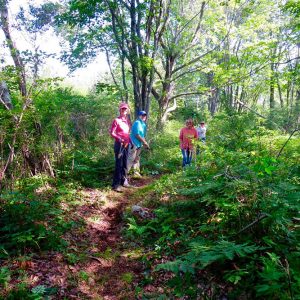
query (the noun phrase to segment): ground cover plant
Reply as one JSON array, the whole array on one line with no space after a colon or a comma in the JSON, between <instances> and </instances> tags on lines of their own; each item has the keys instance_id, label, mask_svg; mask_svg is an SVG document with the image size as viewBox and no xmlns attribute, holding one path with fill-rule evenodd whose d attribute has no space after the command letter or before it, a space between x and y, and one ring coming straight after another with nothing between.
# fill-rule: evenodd
<instances>
[{"instance_id":1,"label":"ground cover plant","mask_svg":"<svg viewBox=\"0 0 300 300\"><path fill-rule=\"evenodd\" d=\"M168 288L165 288L165 297L189 297L193 299L225 296L234 299L239 298L254 299L298 299L300 294L299 275L299 191L299 138L291 139L278 157L278 153L289 136L262 127L262 120L258 120L254 115L245 115L227 117L219 116L210 124L211 135L206 145L200 145L203 158L191 167L170 176L163 176L149 189L144 190L144 204L154 209L156 217L151 220L143 221L129 217L129 236L136 238L149 250L144 257L148 272L145 278L145 285L151 283L155 285L168 282ZM155 297L155 293L151 295L146 293L145 297Z\"/></svg>"}]
</instances>

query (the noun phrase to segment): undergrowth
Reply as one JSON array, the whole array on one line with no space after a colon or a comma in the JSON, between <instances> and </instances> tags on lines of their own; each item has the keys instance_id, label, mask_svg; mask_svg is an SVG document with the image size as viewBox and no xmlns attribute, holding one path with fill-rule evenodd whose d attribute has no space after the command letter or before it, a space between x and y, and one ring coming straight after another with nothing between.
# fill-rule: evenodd
<instances>
[{"instance_id":1,"label":"undergrowth","mask_svg":"<svg viewBox=\"0 0 300 300\"><path fill-rule=\"evenodd\" d=\"M17 183L14 191L3 191L0 195L0 295L0 299L44 299L45 296L55 293L54 288L39 286L32 288L26 285L27 275L26 270L30 265L33 257L40 256L49 251L55 250L63 253L67 251L67 247L69 243L64 237L65 233L82 225L83 221L78 218L74 218L69 214L69 210L80 201L80 197L73 185L60 182L59 180L40 175L21 180ZM22 283L12 285L11 282Z\"/></svg>"},{"instance_id":2,"label":"undergrowth","mask_svg":"<svg viewBox=\"0 0 300 300\"><path fill-rule=\"evenodd\" d=\"M216 118L210 126L211 136L206 145L201 145L200 157L188 168L171 175L162 176L156 183L140 192L140 196L144 198L143 204L154 209L155 218L142 221L132 216L128 218L128 229L127 236L142 244L149 251L144 255L145 279L141 284L163 285L166 299L177 297L188 297L188 299L212 299L225 295L230 299L300 299L300 255L299 208L300 190L299 185L300 177L299 160L300 146L298 137L292 138L278 157L279 151L288 137L266 129L261 122L251 115L228 116ZM145 299L157 296L144 293ZM177 168L181 162L177 160Z\"/></svg>"}]
</instances>

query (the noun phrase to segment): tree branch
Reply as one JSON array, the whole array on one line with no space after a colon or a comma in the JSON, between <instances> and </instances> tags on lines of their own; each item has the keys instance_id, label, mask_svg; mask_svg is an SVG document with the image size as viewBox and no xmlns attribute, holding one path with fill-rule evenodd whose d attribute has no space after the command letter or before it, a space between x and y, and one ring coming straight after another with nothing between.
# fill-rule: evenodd
<instances>
[{"instance_id":1,"label":"tree branch","mask_svg":"<svg viewBox=\"0 0 300 300\"><path fill-rule=\"evenodd\" d=\"M296 132L300 130L300 129L296 128L298 129L294 129L287 140L282 147L278 153L276 157L277 160L278 158L281 154L283 150L289 141Z\"/></svg>"},{"instance_id":2,"label":"tree branch","mask_svg":"<svg viewBox=\"0 0 300 300\"><path fill-rule=\"evenodd\" d=\"M258 217L258 218L249 224L245 227L240 230L237 234L239 234L243 232L249 228L256 224L265 218L269 216L269 214L263 213Z\"/></svg>"},{"instance_id":3,"label":"tree branch","mask_svg":"<svg viewBox=\"0 0 300 300\"><path fill-rule=\"evenodd\" d=\"M17 48L16 48L11 35L9 23L9 19L7 5L7 1L5 0L0 0L0 14L1 26L4 33L6 42L10 51L11 56L14 62L18 75L18 79L19 89L22 96L22 97L26 98L27 94L26 85L26 78L24 65L19 52Z\"/></svg>"},{"instance_id":4,"label":"tree branch","mask_svg":"<svg viewBox=\"0 0 300 300\"><path fill-rule=\"evenodd\" d=\"M196 62L207 55L211 53L217 49L222 44L229 33L228 31L228 33L224 39L217 45L212 49L203 54L200 55L186 63L180 66L175 69L174 68L173 74L186 67Z\"/></svg>"},{"instance_id":5,"label":"tree branch","mask_svg":"<svg viewBox=\"0 0 300 300\"><path fill-rule=\"evenodd\" d=\"M113 73L110 60L108 51L106 47L105 48L106 59L109 67L110 73L114 82L114 83L118 88L119 86L118 84Z\"/></svg>"},{"instance_id":6,"label":"tree branch","mask_svg":"<svg viewBox=\"0 0 300 300\"><path fill-rule=\"evenodd\" d=\"M260 114L251 108L249 107L244 103L239 100L237 100L237 103L241 104L241 105L254 113L264 119L268 119L266 117Z\"/></svg>"},{"instance_id":7,"label":"tree branch","mask_svg":"<svg viewBox=\"0 0 300 300\"><path fill-rule=\"evenodd\" d=\"M203 1L200 11L195 14L192 18L187 21L177 33L176 37L175 35L175 40L177 40L186 27L198 16L202 14L203 14L203 10L202 9L203 3L206 3L204 2Z\"/></svg>"},{"instance_id":8,"label":"tree branch","mask_svg":"<svg viewBox=\"0 0 300 300\"><path fill-rule=\"evenodd\" d=\"M203 16L204 12L204 8L206 4L206 3L204 0L201 5L200 15L198 24L196 28L190 43L193 44L196 38L197 34L200 29L201 23Z\"/></svg>"},{"instance_id":9,"label":"tree branch","mask_svg":"<svg viewBox=\"0 0 300 300\"><path fill-rule=\"evenodd\" d=\"M188 93L184 93L178 94L170 98L169 101L170 101L177 98L184 96L193 95L200 95L205 93L203 92L186 92Z\"/></svg>"},{"instance_id":10,"label":"tree branch","mask_svg":"<svg viewBox=\"0 0 300 300\"><path fill-rule=\"evenodd\" d=\"M175 81L184 76L188 74L193 74L191 73L199 72L207 67L205 66L201 67L198 67L194 69L188 70L179 74L179 75L172 79L171 81Z\"/></svg>"},{"instance_id":11,"label":"tree branch","mask_svg":"<svg viewBox=\"0 0 300 300\"><path fill-rule=\"evenodd\" d=\"M295 60L296 60L300 59L300 56L298 56L293 58L292 58L284 62L277 62L274 64L287 64L292 61Z\"/></svg>"},{"instance_id":12,"label":"tree branch","mask_svg":"<svg viewBox=\"0 0 300 300\"><path fill-rule=\"evenodd\" d=\"M157 74L161 81L162 80L163 80L162 76L159 72L155 66L154 65L154 70L156 74Z\"/></svg>"},{"instance_id":13,"label":"tree branch","mask_svg":"<svg viewBox=\"0 0 300 300\"><path fill-rule=\"evenodd\" d=\"M160 97L157 91L152 87L152 88L151 92L155 99L158 100L160 99Z\"/></svg>"}]
</instances>

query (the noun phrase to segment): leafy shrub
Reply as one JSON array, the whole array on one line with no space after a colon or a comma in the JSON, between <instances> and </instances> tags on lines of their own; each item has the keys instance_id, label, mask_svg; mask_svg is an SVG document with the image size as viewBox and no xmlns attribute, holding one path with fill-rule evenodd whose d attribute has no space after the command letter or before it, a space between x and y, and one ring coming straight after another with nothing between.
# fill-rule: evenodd
<instances>
[{"instance_id":1,"label":"leafy shrub","mask_svg":"<svg viewBox=\"0 0 300 300\"><path fill-rule=\"evenodd\" d=\"M153 185L151 190L146 189L143 195L145 204L154 204L156 218L141 222L129 217L129 233L150 249L149 255L156 266L156 273L149 271L154 278L163 272L170 272L174 275L169 281L171 291L168 298L188 296L192 299L204 297L207 290L203 286L207 285L211 287L210 295L217 297L224 293L224 285L229 297L236 300L240 297L263 299L299 299L299 246L300 239L299 228L299 181L300 145L298 139L291 139L280 156L276 157L288 137L262 127L262 121L251 114L234 115L218 115L209 126L210 132L214 134L209 137L206 146L202 150L201 160L183 172L163 176ZM176 152L174 145L170 144L169 148ZM146 263L151 269L151 261ZM162 257L164 262L159 263Z\"/></svg>"},{"instance_id":2,"label":"leafy shrub","mask_svg":"<svg viewBox=\"0 0 300 300\"><path fill-rule=\"evenodd\" d=\"M43 285L39 285L31 289L26 285L26 284L22 283L18 285L5 296L5 298L0 296L0 299L13 300L20 300L18 299L27 300L41 300L46 298L55 294L57 290L58 289L50 287L46 287Z\"/></svg>"},{"instance_id":3,"label":"leafy shrub","mask_svg":"<svg viewBox=\"0 0 300 300\"><path fill-rule=\"evenodd\" d=\"M46 178L33 177L30 179L26 179L26 188L24 188L24 193L18 192L5 192L0 195L0 242L1 256L6 256L10 254L14 255L20 252L23 253L30 250L39 251L43 249L56 249L65 246L65 242L61 237L64 232L76 224L67 218L64 212L60 207L61 196L65 202L68 198L69 189L66 191L61 188L43 189L43 187L47 187ZM24 183L19 183L19 187L22 187ZM41 192L36 192L40 188ZM73 194L70 198L74 198Z\"/></svg>"}]
</instances>

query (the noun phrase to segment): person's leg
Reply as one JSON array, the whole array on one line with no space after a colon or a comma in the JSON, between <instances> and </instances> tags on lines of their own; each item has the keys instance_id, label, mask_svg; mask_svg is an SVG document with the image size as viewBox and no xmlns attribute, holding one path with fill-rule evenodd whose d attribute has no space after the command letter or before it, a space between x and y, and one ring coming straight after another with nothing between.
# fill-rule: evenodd
<instances>
[{"instance_id":1,"label":"person's leg","mask_svg":"<svg viewBox=\"0 0 300 300\"><path fill-rule=\"evenodd\" d=\"M182 155L182 165L184 168L186 164L186 160L187 150L185 149L181 149Z\"/></svg>"},{"instance_id":2,"label":"person's leg","mask_svg":"<svg viewBox=\"0 0 300 300\"><path fill-rule=\"evenodd\" d=\"M141 149L143 148L139 147L141 148L136 149L136 153L135 158L133 163L134 175L137 176L141 176L140 173L140 161Z\"/></svg>"},{"instance_id":3,"label":"person's leg","mask_svg":"<svg viewBox=\"0 0 300 300\"><path fill-rule=\"evenodd\" d=\"M191 163L192 159L192 150L188 149L187 152L187 164L189 165Z\"/></svg>"},{"instance_id":4,"label":"person's leg","mask_svg":"<svg viewBox=\"0 0 300 300\"><path fill-rule=\"evenodd\" d=\"M120 142L115 142L114 146L115 162L115 168L113 178L112 188L114 189L121 185L121 173L122 159L122 155L119 157L123 150Z\"/></svg>"},{"instance_id":5,"label":"person's leg","mask_svg":"<svg viewBox=\"0 0 300 300\"><path fill-rule=\"evenodd\" d=\"M128 152L128 146L122 151L121 164L121 185L124 185L125 179L126 181L127 172L127 168Z\"/></svg>"},{"instance_id":6,"label":"person's leg","mask_svg":"<svg viewBox=\"0 0 300 300\"><path fill-rule=\"evenodd\" d=\"M135 145L131 145L130 143L128 150L128 154L127 165L126 176L128 175L132 167L134 167L135 162L137 153L137 149Z\"/></svg>"}]
</instances>

